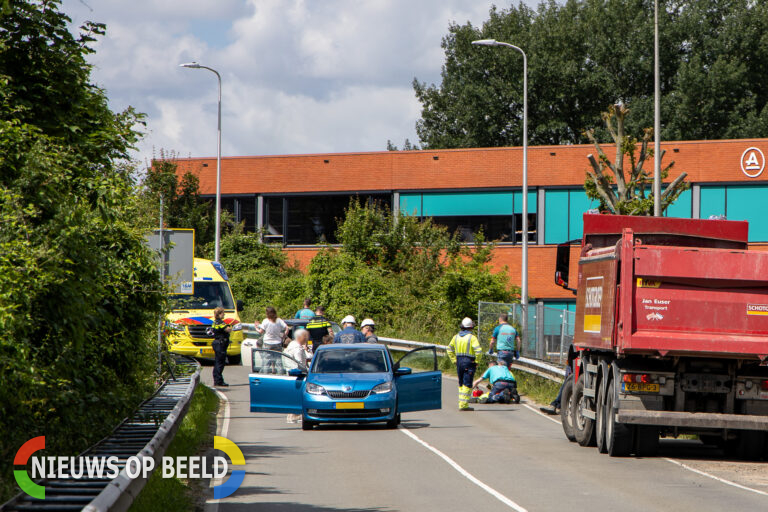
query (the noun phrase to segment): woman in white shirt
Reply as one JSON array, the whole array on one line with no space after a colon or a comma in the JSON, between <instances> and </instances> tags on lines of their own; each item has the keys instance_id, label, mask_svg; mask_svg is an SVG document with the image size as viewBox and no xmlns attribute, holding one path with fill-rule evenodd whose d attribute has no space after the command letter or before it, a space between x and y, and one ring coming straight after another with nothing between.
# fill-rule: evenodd
<instances>
[{"instance_id":1,"label":"woman in white shirt","mask_svg":"<svg viewBox=\"0 0 768 512\"><path fill-rule=\"evenodd\" d=\"M275 352L274 354L264 353L264 363L260 373L266 373L267 368L272 373L283 373L281 357L278 353L282 352L283 344L288 328L287 324L278 316L274 307L270 306L266 308L266 317L256 329L263 334L263 342L264 348Z\"/></svg>"},{"instance_id":2,"label":"woman in white shirt","mask_svg":"<svg viewBox=\"0 0 768 512\"><path fill-rule=\"evenodd\" d=\"M298 363L298 365L291 360L286 358L286 363L296 367L307 368L307 354L306 350L309 337L309 332L304 329L298 329L294 335L294 340L289 343L284 352L285 354L289 356ZM286 419L288 423L298 423L301 417L301 414L288 414Z\"/></svg>"}]
</instances>

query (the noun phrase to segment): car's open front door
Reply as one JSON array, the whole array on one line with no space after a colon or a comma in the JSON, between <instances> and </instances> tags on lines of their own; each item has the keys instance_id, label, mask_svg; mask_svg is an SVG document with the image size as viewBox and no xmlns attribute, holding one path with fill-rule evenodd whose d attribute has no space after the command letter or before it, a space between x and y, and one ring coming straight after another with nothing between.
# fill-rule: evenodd
<instances>
[{"instance_id":1,"label":"car's open front door","mask_svg":"<svg viewBox=\"0 0 768 512\"><path fill-rule=\"evenodd\" d=\"M249 376L250 402L250 412L301 413L302 408L302 393L305 382L306 369L290 356L274 351L262 349L253 349L252 366L252 372ZM304 376L292 376L287 373L294 369L304 370Z\"/></svg>"},{"instance_id":2,"label":"car's open front door","mask_svg":"<svg viewBox=\"0 0 768 512\"><path fill-rule=\"evenodd\" d=\"M407 352L395 365L394 370L398 400L398 412L404 412L437 409L441 409L442 374L437 368L437 355L435 347L424 347ZM402 374L405 368L410 369L411 373Z\"/></svg>"}]
</instances>

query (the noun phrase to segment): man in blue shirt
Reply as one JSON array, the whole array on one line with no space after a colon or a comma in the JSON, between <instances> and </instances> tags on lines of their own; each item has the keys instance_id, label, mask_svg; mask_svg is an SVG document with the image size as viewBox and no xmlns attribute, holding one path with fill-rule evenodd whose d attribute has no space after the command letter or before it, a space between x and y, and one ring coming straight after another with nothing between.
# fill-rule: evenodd
<instances>
[{"instance_id":1,"label":"man in blue shirt","mask_svg":"<svg viewBox=\"0 0 768 512\"><path fill-rule=\"evenodd\" d=\"M473 388L477 386L482 380L487 379L491 383L492 388L488 397L487 403L508 403L513 400L516 404L520 402L520 397L517 391L516 381L514 376L510 371L508 365L499 357L497 364L491 366L477 379L473 383Z\"/></svg>"},{"instance_id":2,"label":"man in blue shirt","mask_svg":"<svg viewBox=\"0 0 768 512\"><path fill-rule=\"evenodd\" d=\"M314 311L310 308L311 304L311 299L308 298L303 301L303 308L298 311L297 312L294 318L299 319L303 319L307 320L312 319L314 315Z\"/></svg>"},{"instance_id":3,"label":"man in blue shirt","mask_svg":"<svg viewBox=\"0 0 768 512\"><path fill-rule=\"evenodd\" d=\"M515 328L508 323L508 314L501 314L498 319L499 323L493 331L491 341L489 347L489 353L493 353L494 347L497 349L499 359L504 361L507 365L511 364L514 358L519 358L519 346L520 338Z\"/></svg>"},{"instance_id":4,"label":"man in blue shirt","mask_svg":"<svg viewBox=\"0 0 768 512\"><path fill-rule=\"evenodd\" d=\"M355 329L356 323L354 316L348 314L342 321L343 330L336 334L334 339L334 343L344 343L348 344L359 343L365 343L366 341L365 336L359 330Z\"/></svg>"}]
</instances>

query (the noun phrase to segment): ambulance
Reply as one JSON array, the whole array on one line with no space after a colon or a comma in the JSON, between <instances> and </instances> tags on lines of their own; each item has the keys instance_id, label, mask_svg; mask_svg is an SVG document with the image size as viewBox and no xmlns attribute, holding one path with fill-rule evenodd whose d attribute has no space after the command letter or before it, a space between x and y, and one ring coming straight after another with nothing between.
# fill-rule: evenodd
<instances>
[{"instance_id":1,"label":"ambulance","mask_svg":"<svg viewBox=\"0 0 768 512\"><path fill-rule=\"evenodd\" d=\"M214 359L214 353L212 348L213 334L211 327L214 320L214 309L220 306L225 309L225 322L233 327L230 336L230 344L227 350L229 364L241 364L241 344L244 338L239 313L243 309L242 300L235 301L228 282L228 277L221 263L194 257L193 290L192 295L180 294L171 296L173 310L166 316L166 342L170 352L202 359Z\"/></svg>"}]
</instances>

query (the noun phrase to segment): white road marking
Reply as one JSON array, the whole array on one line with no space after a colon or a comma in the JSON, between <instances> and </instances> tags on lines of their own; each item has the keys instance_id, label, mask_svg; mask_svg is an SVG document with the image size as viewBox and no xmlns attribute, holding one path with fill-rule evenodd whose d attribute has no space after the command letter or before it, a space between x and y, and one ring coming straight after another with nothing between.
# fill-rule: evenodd
<instances>
[{"instance_id":1,"label":"white road marking","mask_svg":"<svg viewBox=\"0 0 768 512\"><path fill-rule=\"evenodd\" d=\"M464 469L451 458L439 450L422 440L417 436L405 428L399 427L400 431L440 457L444 460L463 476L490 494L509 507L519 512L527 512L527 510L478 479Z\"/></svg>"},{"instance_id":2,"label":"white road marking","mask_svg":"<svg viewBox=\"0 0 768 512\"><path fill-rule=\"evenodd\" d=\"M680 462L669 458L664 458L664 460L700 475L713 479L722 483L728 485L744 490L756 493L764 496L768 496L768 492L744 486L732 481L724 479L703 471L695 469Z\"/></svg>"},{"instance_id":3,"label":"white road marking","mask_svg":"<svg viewBox=\"0 0 768 512\"><path fill-rule=\"evenodd\" d=\"M230 404L228 398L222 393L214 388L210 388L215 392L223 406L223 410L217 417L217 436L227 438L230 421ZM205 512L217 512L219 507L219 502L222 500L215 500L213 498L206 500L205 508ZM224 478L216 479L212 478L209 484L211 488L221 484Z\"/></svg>"},{"instance_id":4,"label":"white road marking","mask_svg":"<svg viewBox=\"0 0 768 512\"><path fill-rule=\"evenodd\" d=\"M768 492L763 491L745 486L737 483L691 467L679 461L669 458L665 458L663 459L684 469L715 480L724 484L728 485L747 491L753 492L764 496L768 496ZM545 418L556 423L561 424L561 422L550 416L546 415L526 404L522 404L527 408Z\"/></svg>"},{"instance_id":5,"label":"white road marking","mask_svg":"<svg viewBox=\"0 0 768 512\"><path fill-rule=\"evenodd\" d=\"M539 411L527 404L521 404L525 407L535 413L557 424L561 424L561 422L550 415L547 415Z\"/></svg>"}]
</instances>

